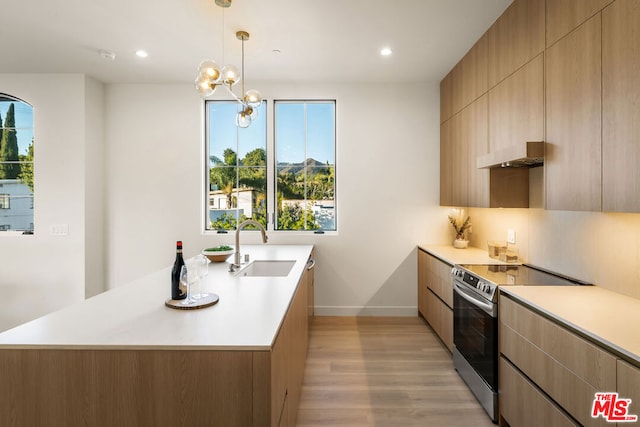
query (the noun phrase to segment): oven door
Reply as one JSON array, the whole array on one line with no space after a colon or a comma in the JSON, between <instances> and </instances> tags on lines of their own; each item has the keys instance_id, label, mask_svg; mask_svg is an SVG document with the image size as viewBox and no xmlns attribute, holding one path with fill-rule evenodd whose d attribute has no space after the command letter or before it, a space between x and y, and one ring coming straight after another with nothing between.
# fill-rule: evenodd
<instances>
[{"instance_id":1,"label":"oven door","mask_svg":"<svg viewBox=\"0 0 640 427\"><path fill-rule=\"evenodd\" d=\"M498 359L497 336L497 304L483 300L464 285L453 280L454 296L454 345L457 350L484 381L488 384L492 391L497 392L498 387L497 380Z\"/></svg>"}]
</instances>

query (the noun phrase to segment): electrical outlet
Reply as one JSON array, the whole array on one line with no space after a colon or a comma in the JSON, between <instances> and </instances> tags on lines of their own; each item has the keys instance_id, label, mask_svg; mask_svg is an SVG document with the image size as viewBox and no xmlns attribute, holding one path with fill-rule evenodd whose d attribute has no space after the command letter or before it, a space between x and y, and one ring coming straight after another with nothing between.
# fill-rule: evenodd
<instances>
[{"instance_id":1,"label":"electrical outlet","mask_svg":"<svg viewBox=\"0 0 640 427\"><path fill-rule=\"evenodd\" d=\"M69 228L68 224L51 224L50 227L50 235L55 236L65 236L69 234Z\"/></svg>"},{"instance_id":2,"label":"electrical outlet","mask_svg":"<svg viewBox=\"0 0 640 427\"><path fill-rule=\"evenodd\" d=\"M515 230L511 229L508 229L507 232L507 242L511 244L515 244L516 242L516 237Z\"/></svg>"}]
</instances>

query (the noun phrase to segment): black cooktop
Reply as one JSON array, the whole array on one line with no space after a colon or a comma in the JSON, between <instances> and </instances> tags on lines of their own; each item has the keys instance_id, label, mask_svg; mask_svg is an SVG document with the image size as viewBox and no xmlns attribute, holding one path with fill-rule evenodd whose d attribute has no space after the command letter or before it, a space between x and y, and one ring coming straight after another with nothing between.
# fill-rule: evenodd
<instances>
[{"instance_id":1,"label":"black cooktop","mask_svg":"<svg viewBox=\"0 0 640 427\"><path fill-rule=\"evenodd\" d=\"M499 286L512 285L558 286L559 285L588 285L588 283L528 265L475 265L463 264L462 267L478 277L490 282Z\"/></svg>"}]
</instances>

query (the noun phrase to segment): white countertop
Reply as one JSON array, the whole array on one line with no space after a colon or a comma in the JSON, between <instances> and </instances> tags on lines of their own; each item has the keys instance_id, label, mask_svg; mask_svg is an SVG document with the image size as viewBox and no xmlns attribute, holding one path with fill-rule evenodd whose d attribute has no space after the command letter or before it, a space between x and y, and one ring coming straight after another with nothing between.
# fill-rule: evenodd
<instances>
[{"instance_id":1,"label":"white countertop","mask_svg":"<svg viewBox=\"0 0 640 427\"><path fill-rule=\"evenodd\" d=\"M489 257L487 250L471 247L460 249L455 248L451 245L423 245L425 244L417 246L420 248L428 252L446 262L450 264L482 264L499 265L506 264L505 262Z\"/></svg>"},{"instance_id":2,"label":"white countertop","mask_svg":"<svg viewBox=\"0 0 640 427\"><path fill-rule=\"evenodd\" d=\"M242 245L242 254L249 253L252 260L267 259L296 260L288 277L237 277L227 271L228 263L210 263L208 276L202 282L202 292L212 292L219 295L219 302L211 307L194 310L179 310L166 307L163 302L170 297L170 267L22 325L0 334L0 348L30 348L34 347L100 349L160 349L245 350L265 350L271 347L288 308L313 246L309 245Z\"/></svg>"},{"instance_id":3,"label":"white countertop","mask_svg":"<svg viewBox=\"0 0 640 427\"><path fill-rule=\"evenodd\" d=\"M556 320L558 322L586 336L640 368L640 300L630 297L596 286L509 286L500 288L501 292L507 294Z\"/></svg>"}]
</instances>

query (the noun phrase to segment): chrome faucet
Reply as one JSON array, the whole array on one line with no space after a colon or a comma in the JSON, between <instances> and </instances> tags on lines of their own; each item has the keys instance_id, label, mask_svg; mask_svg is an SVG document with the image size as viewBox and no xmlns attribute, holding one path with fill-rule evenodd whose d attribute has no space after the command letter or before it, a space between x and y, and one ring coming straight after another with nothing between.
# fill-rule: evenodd
<instances>
[{"instance_id":1,"label":"chrome faucet","mask_svg":"<svg viewBox=\"0 0 640 427\"><path fill-rule=\"evenodd\" d=\"M235 237L235 246L234 261L229 268L229 272L235 272L241 265L240 242L240 231L245 227L249 225L253 225L258 227L261 231L263 243L267 243L268 238L266 232L265 228L258 222L254 220L246 220L239 224L236 230Z\"/></svg>"}]
</instances>

